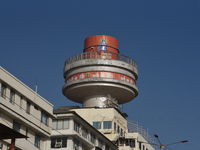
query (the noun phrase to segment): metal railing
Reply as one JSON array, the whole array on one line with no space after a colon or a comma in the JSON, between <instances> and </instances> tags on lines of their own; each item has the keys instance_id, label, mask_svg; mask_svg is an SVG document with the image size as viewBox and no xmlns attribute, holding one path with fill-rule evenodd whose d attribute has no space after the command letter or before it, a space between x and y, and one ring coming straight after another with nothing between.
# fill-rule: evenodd
<instances>
[{"instance_id":1,"label":"metal railing","mask_svg":"<svg viewBox=\"0 0 200 150\"><path fill-rule=\"evenodd\" d=\"M142 127L143 126L139 126L138 123L138 122L130 120L126 120L129 121L127 123L129 132L132 133L136 132L140 134L148 143L156 143L153 138L150 138L152 137L148 134L149 133L145 131Z\"/></svg>"},{"instance_id":2,"label":"metal railing","mask_svg":"<svg viewBox=\"0 0 200 150\"><path fill-rule=\"evenodd\" d=\"M65 61L65 65L70 64L70 63L85 59L110 59L122 61L130 64L136 67L137 69L137 63L132 59L123 55L116 53L115 53L111 51L100 51L95 50L87 52L80 54L76 55L69 58Z\"/></svg>"}]
</instances>

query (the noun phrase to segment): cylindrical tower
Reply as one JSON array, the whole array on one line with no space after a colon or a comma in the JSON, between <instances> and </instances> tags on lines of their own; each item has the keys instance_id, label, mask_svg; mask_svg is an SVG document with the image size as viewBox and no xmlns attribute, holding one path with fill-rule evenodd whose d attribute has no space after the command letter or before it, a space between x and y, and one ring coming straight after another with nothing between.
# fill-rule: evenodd
<instances>
[{"instance_id":1,"label":"cylindrical tower","mask_svg":"<svg viewBox=\"0 0 200 150\"><path fill-rule=\"evenodd\" d=\"M95 35L97 36L92 36L85 39L84 53L73 56L67 59L65 63L64 70L65 85L63 87L62 91L65 96L72 101L77 102L83 104L83 107L106 107L106 103L108 95L109 95L117 100L118 104L122 104L130 101L134 99L138 94L138 90L136 86L136 81L138 77L138 73L137 66L136 62L132 59L128 57L119 54L118 45L118 40L114 37L103 35Z\"/></svg>"}]
</instances>

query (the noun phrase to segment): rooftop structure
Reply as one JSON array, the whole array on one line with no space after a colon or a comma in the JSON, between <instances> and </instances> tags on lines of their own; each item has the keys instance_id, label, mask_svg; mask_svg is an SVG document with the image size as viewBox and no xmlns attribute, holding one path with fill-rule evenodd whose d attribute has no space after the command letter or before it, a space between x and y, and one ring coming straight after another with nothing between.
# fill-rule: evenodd
<instances>
[{"instance_id":1,"label":"rooftop structure","mask_svg":"<svg viewBox=\"0 0 200 150\"><path fill-rule=\"evenodd\" d=\"M123 55L119 54L118 45L118 40L114 37L103 35L95 35L97 36L92 36L85 39L84 53L73 56L66 60L65 64L64 71L65 84L62 91L65 96L72 101L77 102L83 104L83 107L106 107L108 104L108 96L112 97L112 103L119 104L123 104L128 102L134 99L138 94L138 90L136 86L136 81L138 77L138 73L137 66L136 62L132 59Z\"/></svg>"}]
</instances>

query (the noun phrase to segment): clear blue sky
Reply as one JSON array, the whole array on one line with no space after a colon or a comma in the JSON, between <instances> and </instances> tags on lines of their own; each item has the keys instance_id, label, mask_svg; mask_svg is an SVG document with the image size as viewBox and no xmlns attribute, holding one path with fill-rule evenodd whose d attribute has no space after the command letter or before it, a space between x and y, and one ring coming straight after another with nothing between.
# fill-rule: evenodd
<instances>
[{"instance_id":1,"label":"clear blue sky","mask_svg":"<svg viewBox=\"0 0 200 150\"><path fill-rule=\"evenodd\" d=\"M84 39L90 36L103 34L113 36L119 40L119 49L121 54L132 58L138 63L139 77L137 84L139 91L139 96L132 101L124 105L124 111L129 115L128 119L136 121L145 129L147 129L152 138L154 133L158 134L162 143L165 144L182 140L188 139L189 143L170 146L169 148L179 150L191 150L200 149L199 143L200 127L200 66L200 0L146 0L118 1L120 0L100 1L84 0L80 1L48 0L42 1L36 0L32 1L18 0L19 1L1 0L0 5L0 65L31 88L35 90L36 78L37 76L38 93L53 104L55 107L67 105L79 105L66 99L62 94L62 86L64 85L63 70L65 60L71 56L82 53L84 43Z\"/></svg>"}]
</instances>

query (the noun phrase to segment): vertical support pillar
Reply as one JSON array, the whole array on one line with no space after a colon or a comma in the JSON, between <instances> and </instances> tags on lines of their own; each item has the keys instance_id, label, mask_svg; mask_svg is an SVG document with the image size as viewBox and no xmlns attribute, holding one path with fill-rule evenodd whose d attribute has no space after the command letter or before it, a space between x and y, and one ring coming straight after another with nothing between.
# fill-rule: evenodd
<instances>
[{"instance_id":1,"label":"vertical support pillar","mask_svg":"<svg viewBox=\"0 0 200 150\"><path fill-rule=\"evenodd\" d=\"M11 140L11 141L10 149L8 150L14 150L15 144L15 140L14 136Z\"/></svg>"}]
</instances>

